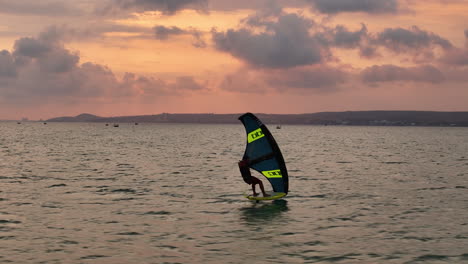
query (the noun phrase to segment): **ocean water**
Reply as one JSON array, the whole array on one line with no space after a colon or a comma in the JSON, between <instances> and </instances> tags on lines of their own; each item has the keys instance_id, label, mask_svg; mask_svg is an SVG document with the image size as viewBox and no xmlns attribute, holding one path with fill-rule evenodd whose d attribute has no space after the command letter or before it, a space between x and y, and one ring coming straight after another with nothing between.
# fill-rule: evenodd
<instances>
[{"instance_id":1,"label":"ocean water","mask_svg":"<svg viewBox=\"0 0 468 264\"><path fill-rule=\"evenodd\" d=\"M100 124L78 123L26 123L2 122L0 126L0 263L468 263L468 128L412 127L283 126L280 130L269 126L282 150L290 175L290 194L283 200L256 203L246 200L241 194L249 188L240 177L237 164L244 151L245 133L242 125L122 124L117 128Z\"/></svg>"}]
</instances>

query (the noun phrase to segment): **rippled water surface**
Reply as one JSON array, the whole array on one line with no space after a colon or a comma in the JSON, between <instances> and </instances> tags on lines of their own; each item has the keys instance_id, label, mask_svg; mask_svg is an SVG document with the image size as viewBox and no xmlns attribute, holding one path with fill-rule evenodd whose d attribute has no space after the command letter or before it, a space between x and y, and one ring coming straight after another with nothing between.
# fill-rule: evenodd
<instances>
[{"instance_id":1,"label":"rippled water surface","mask_svg":"<svg viewBox=\"0 0 468 264\"><path fill-rule=\"evenodd\" d=\"M271 130L282 150L290 173L290 192L286 199L273 202L254 203L243 198L242 193L249 188L241 179L236 163L244 151L245 134L242 125L197 125L121 124L118 129L104 124L68 123L17 123L3 122L0 126L0 263L468 263L468 128L287 126Z\"/></svg>"}]
</instances>

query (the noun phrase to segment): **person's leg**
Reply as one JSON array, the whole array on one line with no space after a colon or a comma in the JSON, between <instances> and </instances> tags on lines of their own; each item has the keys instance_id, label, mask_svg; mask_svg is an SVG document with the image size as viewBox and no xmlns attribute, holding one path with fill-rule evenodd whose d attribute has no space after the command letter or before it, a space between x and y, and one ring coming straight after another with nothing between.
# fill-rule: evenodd
<instances>
[{"instance_id":1,"label":"person's leg","mask_svg":"<svg viewBox=\"0 0 468 264\"><path fill-rule=\"evenodd\" d=\"M251 186L252 186L253 196L258 196L258 192L257 194L255 189L256 183L252 183Z\"/></svg>"},{"instance_id":2,"label":"person's leg","mask_svg":"<svg viewBox=\"0 0 468 264\"><path fill-rule=\"evenodd\" d=\"M264 189L263 183L261 181L257 184L259 184L261 191L264 197L268 197L270 195L266 194L266 193Z\"/></svg>"}]
</instances>

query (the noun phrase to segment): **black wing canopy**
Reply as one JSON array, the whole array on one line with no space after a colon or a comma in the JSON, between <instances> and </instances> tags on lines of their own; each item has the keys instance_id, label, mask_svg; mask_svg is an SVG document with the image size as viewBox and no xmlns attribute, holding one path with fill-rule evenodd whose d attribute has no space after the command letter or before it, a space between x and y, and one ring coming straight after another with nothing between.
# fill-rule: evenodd
<instances>
[{"instance_id":1,"label":"black wing canopy","mask_svg":"<svg viewBox=\"0 0 468 264\"><path fill-rule=\"evenodd\" d=\"M275 140L270 132L264 124L254 115L250 113L246 113L238 118L243 124L246 130L247 136L247 144L243 159L250 161L250 168L254 169L266 177L272 186L274 192L288 193L288 174L282 154Z\"/></svg>"}]
</instances>

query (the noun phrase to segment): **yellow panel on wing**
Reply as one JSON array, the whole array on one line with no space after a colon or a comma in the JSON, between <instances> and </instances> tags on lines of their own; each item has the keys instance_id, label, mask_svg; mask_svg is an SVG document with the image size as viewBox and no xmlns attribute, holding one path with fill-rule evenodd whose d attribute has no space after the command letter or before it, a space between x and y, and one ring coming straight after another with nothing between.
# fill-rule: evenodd
<instances>
[{"instance_id":1,"label":"yellow panel on wing","mask_svg":"<svg viewBox=\"0 0 468 264\"><path fill-rule=\"evenodd\" d=\"M260 128L258 129L257 129L253 131L248 134L248 143L250 143L261 138L265 136L261 128Z\"/></svg>"},{"instance_id":2,"label":"yellow panel on wing","mask_svg":"<svg viewBox=\"0 0 468 264\"><path fill-rule=\"evenodd\" d=\"M265 177L270 178L282 178L282 175L281 170L277 169L279 170L262 171L262 173Z\"/></svg>"}]
</instances>

